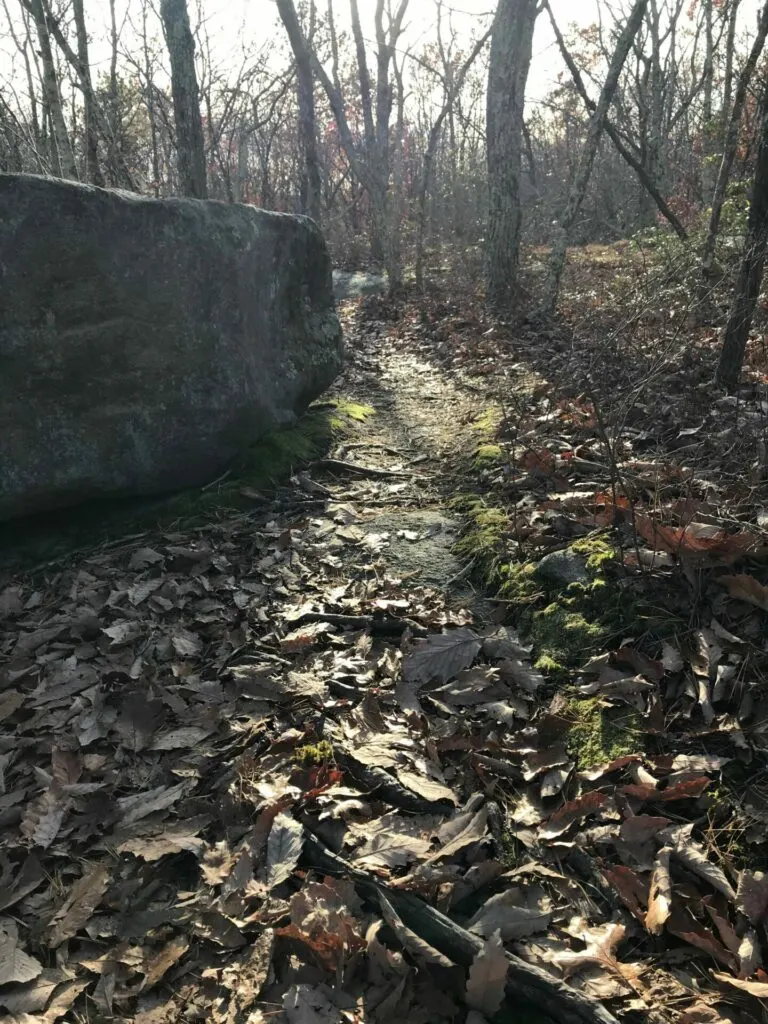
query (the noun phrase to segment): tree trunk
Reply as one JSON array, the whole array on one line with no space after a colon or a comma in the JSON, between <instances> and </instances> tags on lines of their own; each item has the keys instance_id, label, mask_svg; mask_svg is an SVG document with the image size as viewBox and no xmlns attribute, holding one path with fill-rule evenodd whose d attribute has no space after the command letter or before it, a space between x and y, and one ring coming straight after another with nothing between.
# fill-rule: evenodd
<instances>
[{"instance_id":1,"label":"tree trunk","mask_svg":"<svg viewBox=\"0 0 768 1024\"><path fill-rule=\"evenodd\" d=\"M38 37L42 67L42 80L44 100L50 118L53 140L53 152L55 169L62 177L77 180L78 174L71 143L69 138L63 113L60 89L53 58L49 31L42 0L29 0L28 8L34 19Z\"/></svg>"},{"instance_id":2,"label":"tree trunk","mask_svg":"<svg viewBox=\"0 0 768 1024\"><path fill-rule=\"evenodd\" d=\"M722 105L720 116L720 135L721 145L724 149L729 121L733 91L735 44L735 38L738 20L738 13L741 0L731 0L727 33Z\"/></svg>"},{"instance_id":3,"label":"tree trunk","mask_svg":"<svg viewBox=\"0 0 768 1024\"><path fill-rule=\"evenodd\" d=\"M86 156L86 179L97 186L104 186L104 179L99 165L98 148L98 136L96 128L96 115L94 107L94 95L91 81L87 31L85 21L83 0L73 0L73 10L77 39L77 52L83 76L87 81L83 86L85 148Z\"/></svg>"},{"instance_id":4,"label":"tree trunk","mask_svg":"<svg viewBox=\"0 0 768 1024\"><path fill-rule=\"evenodd\" d=\"M751 79L768 35L768 0L766 0L760 15L757 34L747 61L739 76L727 130L722 158L714 191L707 234L702 250L701 267L701 299L705 298L711 286L716 242L731 171L738 147L739 129Z\"/></svg>"},{"instance_id":5,"label":"tree trunk","mask_svg":"<svg viewBox=\"0 0 768 1024\"><path fill-rule=\"evenodd\" d=\"M199 199L207 199L205 152L199 101L199 93L194 60L195 45L189 22L186 0L161 0L160 8L168 48L171 67L171 78L180 187L182 194Z\"/></svg>"},{"instance_id":6,"label":"tree trunk","mask_svg":"<svg viewBox=\"0 0 768 1024\"><path fill-rule=\"evenodd\" d=\"M569 232L576 220L584 198L602 133L622 69L646 11L648 0L636 0L625 26L619 37L597 105L591 118L584 146L569 194L565 209L558 226L550 257L550 265L541 312L545 315L551 315L555 309L563 270L565 265Z\"/></svg>"},{"instance_id":7,"label":"tree trunk","mask_svg":"<svg viewBox=\"0 0 768 1024\"><path fill-rule=\"evenodd\" d=\"M655 203L659 211L665 218L679 237L684 240L688 237L687 231L679 219L669 206L654 182L649 176L642 164L624 144L612 122L607 117L603 128L619 154L636 173L641 183ZM548 12L561 54L571 74L574 83L585 105L590 112L594 113L597 105L589 96L580 71L565 45L565 41L552 13L548 0L544 0L543 6Z\"/></svg>"},{"instance_id":8,"label":"tree trunk","mask_svg":"<svg viewBox=\"0 0 768 1024\"><path fill-rule=\"evenodd\" d=\"M759 114L759 144L748 221L747 236L738 279L727 324L716 378L718 383L731 389L737 385L742 367L749 333L758 296L760 292L768 247L768 80L764 85Z\"/></svg>"},{"instance_id":9,"label":"tree trunk","mask_svg":"<svg viewBox=\"0 0 768 1024\"><path fill-rule=\"evenodd\" d=\"M509 310L516 305L520 295L518 279L519 253L522 219L520 188L522 163L525 90L531 61L534 26L538 12L537 0L499 0L492 29L486 119L489 204L486 251L486 297L490 306L499 311Z\"/></svg>"},{"instance_id":10,"label":"tree trunk","mask_svg":"<svg viewBox=\"0 0 768 1024\"><path fill-rule=\"evenodd\" d=\"M314 79L310 46L305 38L300 26L293 0L277 0L278 11L288 36L296 64L297 78L297 93L299 113L299 132L303 154L302 211L320 223L321 213L321 180L316 135L316 121L314 91Z\"/></svg>"}]
</instances>

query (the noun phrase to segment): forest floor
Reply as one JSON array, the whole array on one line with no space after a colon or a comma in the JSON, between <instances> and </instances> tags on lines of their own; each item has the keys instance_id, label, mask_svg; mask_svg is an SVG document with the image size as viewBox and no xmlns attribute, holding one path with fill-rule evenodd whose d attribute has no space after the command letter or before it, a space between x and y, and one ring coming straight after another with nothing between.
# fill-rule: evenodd
<instances>
[{"instance_id":1,"label":"forest floor","mask_svg":"<svg viewBox=\"0 0 768 1024\"><path fill-rule=\"evenodd\" d=\"M656 280L621 247L574 253L560 324L505 324L491 319L471 293L349 303L343 308L349 356L336 407L353 411L321 452L306 449L290 480L267 493L239 478L201 494L197 518L188 514L32 567L6 568L0 580L0 1006L18 1023L120 1019L146 1024L194 1021L308 1024L638 1021L685 1023L763 1021L768 884L760 851L768 835L766 632L768 566L764 355L755 339L745 386L737 398L721 396L711 385L716 333L695 323L683 288Z\"/></svg>"}]
</instances>

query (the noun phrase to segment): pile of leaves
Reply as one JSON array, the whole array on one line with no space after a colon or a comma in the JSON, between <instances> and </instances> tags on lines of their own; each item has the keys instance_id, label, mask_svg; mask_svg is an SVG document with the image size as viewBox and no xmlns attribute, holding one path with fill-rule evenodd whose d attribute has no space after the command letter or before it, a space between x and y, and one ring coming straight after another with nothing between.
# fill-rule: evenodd
<instances>
[{"instance_id":1,"label":"pile of leaves","mask_svg":"<svg viewBox=\"0 0 768 1024\"><path fill-rule=\"evenodd\" d=\"M503 1019L698 1022L759 1020L768 980L764 967L768 882L749 856L768 825L764 777L763 592L750 571L762 554L762 535L726 526L682 528L647 510L650 570L634 544L618 543L617 569L627 580L668 578L667 592L698 586L697 622L653 651L647 637L626 637L588 660L563 689L532 666L532 652L506 624L482 622L448 594L398 578L386 567L387 535L366 526L373 508L423 495L423 486L377 453L381 471L346 483L318 469L303 473L272 505L192 533L155 533L112 545L48 573L11 579L0 593L0 1007L18 1024L118 1017L140 1024L162 1024L204 1016L216 1022L489 1022ZM570 429L593 454L598 445L588 407L553 405L514 440L540 456L492 470L485 486L508 489L531 533L507 538L511 554L522 541L529 556L545 536L567 539L627 510L616 487L574 485L590 459L561 442ZM634 722L619 758L586 764L574 742L588 705L596 722L630 711ZM394 365L421 328L416 314L380 325L358 341L366 366Z\"/></svg>"}]
</instances>

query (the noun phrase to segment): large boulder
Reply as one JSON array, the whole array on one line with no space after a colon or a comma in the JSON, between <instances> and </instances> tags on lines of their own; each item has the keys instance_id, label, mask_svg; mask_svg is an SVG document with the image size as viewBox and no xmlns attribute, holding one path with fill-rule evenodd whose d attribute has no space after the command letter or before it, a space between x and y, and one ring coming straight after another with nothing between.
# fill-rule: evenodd
<instances>
[{"instance_id":1,"label":"large boulder","mask_svg":"<svg viewBox=\"0 0 768 1024\"><path fill-rule=\"evenodd\" d=\"M149 495L205 483L223 470L240 451L266 431L292 421L338 375L342 360L341 332L334 305L330 261L319 229L309 219L265 212L248 206L180 199L158 200L30 175L0 174L0 519L56 508L98 496Z\"/></svg>"}]
</instances>

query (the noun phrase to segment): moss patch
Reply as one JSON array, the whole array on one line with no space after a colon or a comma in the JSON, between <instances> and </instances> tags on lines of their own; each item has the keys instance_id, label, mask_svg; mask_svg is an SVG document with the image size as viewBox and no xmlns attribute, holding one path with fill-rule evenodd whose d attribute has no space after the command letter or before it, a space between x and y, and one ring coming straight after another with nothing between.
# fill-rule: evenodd
<instances>
[{"instance_id":1,"label":"moss patch","mask_svg":"<svg viewBox=\"0 0 768 1024\"><path fill-rule=\"evenodd\" d=\"M566 709L566 716L574 721L566 736L566 746L570 754L575 757L580 769L587 769L613 760L624 755L642 752L642 738L641 719L637 712L628 707L603 707L598 697L569 700Z\"/></svg>"},{"instance_id":2,"label":"moss patch","mask_svg":"<svg viewBox=\"0 0 768 1024\"><path fill-rule=\"evenodd\" d=\"M473 457L473 464L476 469L480 470L490 468L503 462L504 460L504 453L502 448L498 445L490 443L483 443L478 446Z\"/></svg>"},{"instance_id":3,"label":"moss patch","mask_svg":"<svg viewBox=\"0 0 768 1024\"><path fill-rule=\"evenodd\" d=\"M572 611L555 601L541 611L534 614L529 628L529 639L533 644L537 660L534 665L541 670L556 671L579 664L584 658L602 645L607 638L607 630L600 623L587 620L580 612Z\"/></svg>"},{"instance_id":4,"label":"moss patch","mask_svg":"<svg viewBox=\"0 0 768 1024\"><path fill-rule=\"evenodd\" d=\"M0 566L18 568L60 558L75 550L94 547L101 543L134 533L159 528L192 527L251 508L256 498L314 459L324 455L336 437L355 430L355 425L374 413L372 408L343 400L316 404L293 426L270 433L246 449L219 483L158 498L102 500L3 524Z\"/></svg>"},{"instance_id":5,"label":"moss patch","mask_svg":"<svg viewBox=\"0 0 768 1024\"><path fill-rule=\"evenodd\" d=\"M511 531L511 524L508 516L502 509L487 505L483 498L476 495L459 495L451 503L451 507L466 517L467 527L455 547L456 554L462 558L474 562L476 571L488 585L499 587L498 570L507 548L507 539Z\"/></svg>"}]
</instances>

